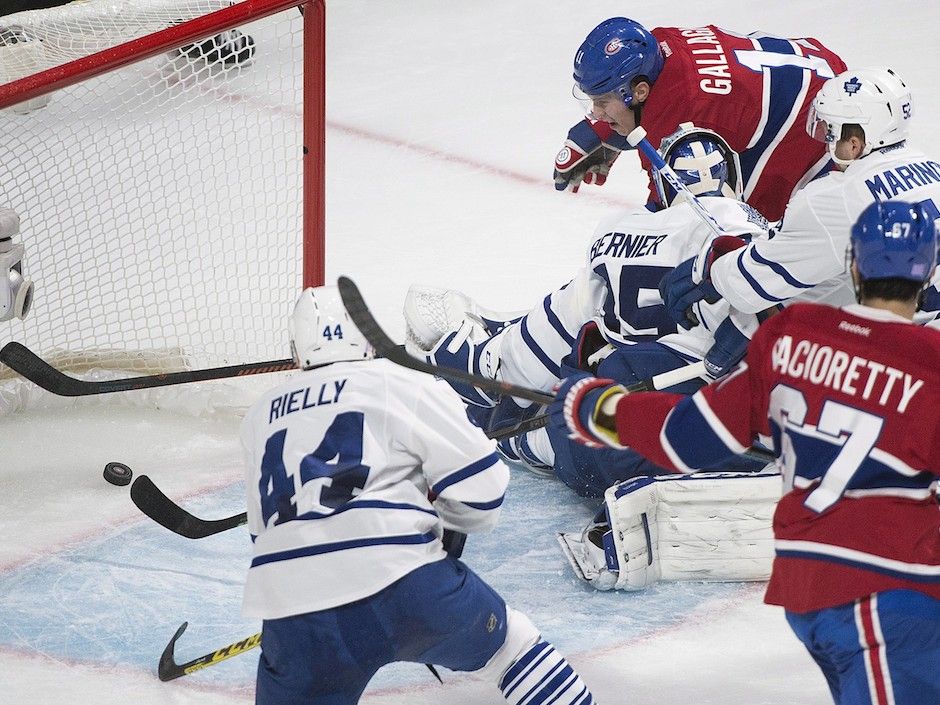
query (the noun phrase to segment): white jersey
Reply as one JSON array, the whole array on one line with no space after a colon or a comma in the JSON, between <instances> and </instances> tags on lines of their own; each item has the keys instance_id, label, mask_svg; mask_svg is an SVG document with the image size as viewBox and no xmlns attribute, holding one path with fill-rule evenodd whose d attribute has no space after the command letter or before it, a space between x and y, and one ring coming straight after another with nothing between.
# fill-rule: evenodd
<instances>
[{"instance_id":1,"label":"white jersey","mask_svg":"<svg viewBox=\"0 0 940 705\"><path fill-rule=\"evenodd\" d=\"M770 239L759 241L717 260L711 268L711 279L714 286L734 308L744 312L755 313L795 297L840 306L855 302L846 256L851 228L863 210L875 200L899 200L923 203L934 217L940 217L940 164L917 151L901 145L873 152L861 159L851 162L844 172L833 172L809 184L794 195L787 208L779 230Z\"/></svg>"},{"instance_id":2,"label":"white jersey","mask_svg":"<svg viewBox=\"0 0 940 705\"><path fill-rule=\"evenodd\" d=\"M696 312L703 324L688 331L677 332L676 324L668 317L658 288L660 280L681 262L697 255L715 234L687 203L679 203L658 212L639 210L600 221L587 257L587 264L570 283L545 297L542 303L501 333L499 378L508 382L545 390L550 389L559 379L561 359L570 353L579 331L586 322L596 320L604 337L616 346L646 340L658 340L691 358L701 359L711 346L715 328L728 314L727 302L697 305ZM729 235L765 236L766 221L748 205L732 199L719 197L704 197L699 199Z\"/></svg>"},{"instance_id":3,"label":"white jersey","mask_svg":"<svg viewBox=\"0 0 940 705\"><path fill-rule=\"evenodd\" d=\"M334 363L302 373L264 394L248 411L240 431L246 462L248 525L253 541L253 558L245 587L243 609L245 616L272 619L334 607L370 596L417 568L446 557L440 539L444 527L467 533L495 525L510 472L495 454L494 443L468 421L463 404L448 386L432 377L400 368L383 359Z\"/></svg>"}]
</instances>

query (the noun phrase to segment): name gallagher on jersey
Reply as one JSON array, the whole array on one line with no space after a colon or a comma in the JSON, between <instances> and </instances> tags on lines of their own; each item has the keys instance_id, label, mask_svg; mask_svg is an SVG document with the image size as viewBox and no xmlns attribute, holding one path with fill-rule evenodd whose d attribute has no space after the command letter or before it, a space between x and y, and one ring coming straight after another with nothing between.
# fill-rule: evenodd
<instances>
[{"instance_id":1,"label":"name gallagher on jersey","mask_svg":"<svg viewBox=\"0 0 940 705\"><path fill-rule=\"evenodd\" d=\"M681 33L689 45L711 44L711 47L699 47L690 50L698 67L697 72L704 77L700 82L700 87L703 92L721 95L727 95L732 91L731 75L724 50L714 33L711 29L705 27L685 30Z\"/></svg>"},{"instance_id":2,"label":"name gallagher on jersey","mask_svg":"<svg viewBox=\"0 0 940 705\"><path fill-rule=\"evenodd\" d=\"M896 406L898 413L903 413L914 396L924 384L923 379L916 379L901 370L824 345L802 339L795 343L791 335L782 335L774 344L772 354L772 369L776 372L797 379L803 379L866 400L877 396L877 404L886 406L895 391ZM903 385L895 387L900 379Z\"/></svg>"}]
</instances>

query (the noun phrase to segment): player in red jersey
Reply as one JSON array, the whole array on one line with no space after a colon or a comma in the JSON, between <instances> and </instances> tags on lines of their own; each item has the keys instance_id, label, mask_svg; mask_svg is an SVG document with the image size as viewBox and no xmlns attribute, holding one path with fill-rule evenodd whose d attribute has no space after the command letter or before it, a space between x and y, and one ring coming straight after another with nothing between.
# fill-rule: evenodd
<instances>
[{"instance_id":1,"label":"player in red jersey","mask_svg":"<svg viewBox=\"0 0 940 705\"><path fill-rule=\"evenodd\" d=\"M840 57L813 38L788 39L757 33L742 35L710 25L698 28L654 28L651 32L632 20L615 17L596 26L576 52L574 64L575 93L584 100L594 120L585 120L573 127L554 164L556 189L577 189L581 182L602 184L620 150L628 148L623 138L641 123L654 147L684 121L718 132L741 157L745 200L770 220L780 220L791 193L830 166L826 148L806 134L807 113L814 96L825 81L846 69ZM658 197L651 185L650 202L658 204ZM650 162L641 155L643 168L650 173Z\"/></svg>"},{"instance_id":2,"label":"player in red jersey","mask_svg":"<svg viewBox=\"0 0 940 705\"><path fill-rule=\"evenodd\" d=\"M877 201L864 210L851 232L852 272L860 304L837 308L815 304L795 304L762 324L752 340L745 360L732 374L687 397L658 392L626 394L624 388L589 376L567 379L549 412L583 442L633 448L657 463L680 472L715 465L750 446L757 433L771 436L786 488L773 519L776 555L765 602L783 606L789 623L821 668L838 705L921 705L940 702L940 511L937 501L937 479L940 474L940 333L911 323L919 295L936 268L937 246L933 220L921 204Z\"/></svg>"}]
</instances>

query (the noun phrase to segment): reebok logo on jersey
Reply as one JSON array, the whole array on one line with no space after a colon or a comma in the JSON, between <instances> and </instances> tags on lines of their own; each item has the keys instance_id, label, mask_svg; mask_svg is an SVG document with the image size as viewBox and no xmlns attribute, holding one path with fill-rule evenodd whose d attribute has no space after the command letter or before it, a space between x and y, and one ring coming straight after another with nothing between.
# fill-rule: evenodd
<instances>
[{"instance_id":1,"label":"reebok logo on jersey","mask_svg":"<svg viewBox=\"0 0 940 705\"><path fill-rule=\"evenodd\" d=\"M867 327L858 324L850 323L847 321L840 321L838 328L843 331L867 337L870 335L871 329Z\"/></svg>"}]
</instances>

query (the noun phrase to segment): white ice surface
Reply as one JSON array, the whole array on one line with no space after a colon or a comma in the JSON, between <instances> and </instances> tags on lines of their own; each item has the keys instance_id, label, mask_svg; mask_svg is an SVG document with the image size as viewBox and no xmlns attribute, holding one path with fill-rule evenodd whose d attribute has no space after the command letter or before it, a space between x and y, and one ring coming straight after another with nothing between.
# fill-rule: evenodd
<instances>
[{"instance_id":1,"label":"white ice surface","mask_svg":"<svg viewBox=\"0 0 940 705\"><path fill-rule=\"evenodd\" d=\"M577 195L555 193L550 181L551 161L568 127L580 116L570 95L570 57L586 32L604 17L627 13L648 26L714 23L731 29L821 38L854 66L890 64L911 84L915 99L914 142L938 154L935 32L940 10L934 3L897 2L665 3L596 1L592 3L478 0L466 4L428 0L338 0L328 3L328 278L352 275L390 334L401 335L400 301L411 282L458 287L492 308L523 309L569 278L581 263L594 223L610 209L639 204L646 197L632 157L623 157L604 189L586 187ZM183 620L191 624L177 646L177 660L187 660L255 632L259 625L239 618L238 604L248 553L248 536L240 529L197 542L178 538L138 514L124 489L105 484L100 473L107 460L124 461L199 516L220 517L243 511L236 415L220 412L209 416L92 402L0 418L0 705L222 704L251 702L255 651L175 682L160 684L153 673L162 647ZM500 528L468 542L465 559L513 604L529 614L581 672L601 703L793 705L828 701L824 681L786 625L780 610L761 604L762 585L661 585L641 594L598 594L577 583L554 543L553 532L581 528L594 506L554 483L515 473ZM381 671L363 699L364 704L502 703L497 689L470 676L444 672L445 686L438 685L420 665L400 665Z\"/></svg>"}]
</instances>

